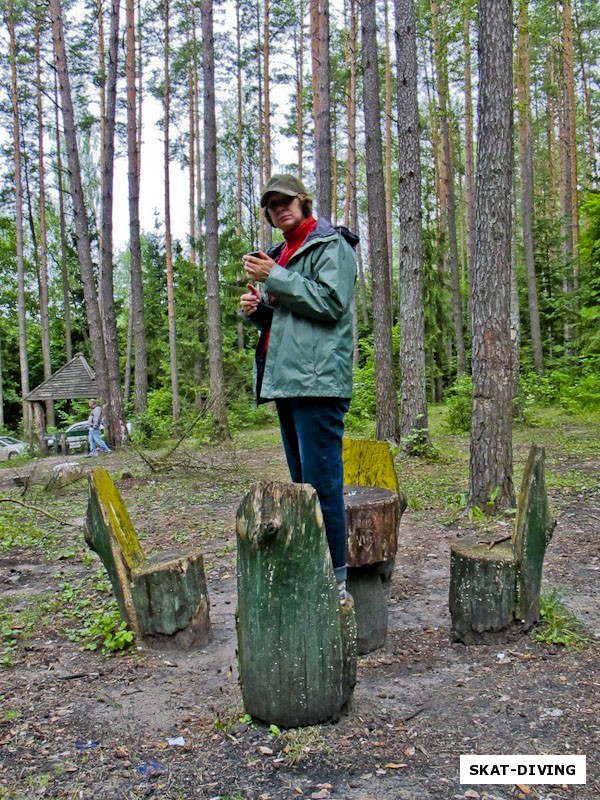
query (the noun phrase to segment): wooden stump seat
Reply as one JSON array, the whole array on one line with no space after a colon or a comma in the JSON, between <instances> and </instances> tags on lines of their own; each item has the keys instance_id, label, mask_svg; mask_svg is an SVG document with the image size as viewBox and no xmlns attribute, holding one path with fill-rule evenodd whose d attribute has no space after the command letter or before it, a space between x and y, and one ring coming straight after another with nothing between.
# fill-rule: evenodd
<instances>
[{"instance_id":1,"label":"wooden stump seat","mask_svg":"<svg viewBox=\"0 0 600 800\"><path fill-rule=\"evenodd\" d=\"M406 498L399 490L398 480L389 443L380 441L345 438L343 442L344 479L344 497L348 534L347 557L348 572L347 587L354 600L357 630L357 653L362 655L384 646L387 637L388 617L387 603L398 543L398 529L402 515L406 507Z\"/></svg>"},{"instance_id":2,"label":"wooden stump seat","mask_svg":"<svg viewBox=\"0 0 600 800\"><path fill-rule=\"evenodd\" d=\"M185 649L206 644L211 638L208 596L201 550L196 548L153 554L147 558L141 546L122 498L106 470L100 467L89 472L89 496L85 528L85 541L100 557L109 575L121 614L138 640L151 647L176 647Z\"/></svg>"},{"instance_id":3,"label":"wooden stump seat","mask_svg":"<svg viewBox=\"0 0 600 800\"><path fill-rule=\"evenodd\" d=\"M506 638L515 633L530 630L540 617L540 594L544 554L551 539L555 523L551 516L546 492L544 466L545 456L543 447L532 445L527 461L518 500L516 520L512 536L499 541L491 536L466 537L451 546L449 606L452 622L452 635L454 640L469 644L483 643Z\"/></svg>"},{"instance_id":4,"label":"wooden stump seat","mask_svg":"<svg viewBox=\"0 0 600 800\"><path fill-rule=\"evenodd\" d=\"M236 518L238 600L237 623L239 674L245 711L256 719L285 728L335 722L349 708L356 679L356 630L352 601L341 606L316 491L307 484L262 482L253 486L240 505Z\"/></svg>"}]
</instances>

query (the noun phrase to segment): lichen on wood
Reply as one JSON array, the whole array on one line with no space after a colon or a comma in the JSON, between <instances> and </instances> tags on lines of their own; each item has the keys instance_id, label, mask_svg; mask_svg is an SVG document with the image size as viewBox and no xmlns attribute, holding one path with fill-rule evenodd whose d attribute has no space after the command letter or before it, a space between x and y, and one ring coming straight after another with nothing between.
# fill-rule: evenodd
<instances>
[{"instance_id":1,"label":"lichen on wood","mask_svg":"<svg viewBox=\"0 0 600 800\"><path fill-rule=\"evenodd\" d=\"M89 497L85 530L86 543L99 555L107 570L122 616L138 639L153 647L172 647L189 648L207 643L211 637L208 594L201 551L197 548L155 554L146 558L122 498L106 470L97 467L89 475Z\"/></svg>"},{"instance_id":2,"label":"lichen on wood","mask_svg":"<svg viewBox=\"0 0 600 800\"><path fill-rule=\"evenodd\" d=\"M254 718L283 727L305 726L337 720L349 705L355 681L356 655L354 611L350 605L340 608L337 588L316 492L308 485L263 482L255 485L242 501L237 514L238 570L238 602L237 623L239 672L245 711Z\"/></svg>"}]
</instances>

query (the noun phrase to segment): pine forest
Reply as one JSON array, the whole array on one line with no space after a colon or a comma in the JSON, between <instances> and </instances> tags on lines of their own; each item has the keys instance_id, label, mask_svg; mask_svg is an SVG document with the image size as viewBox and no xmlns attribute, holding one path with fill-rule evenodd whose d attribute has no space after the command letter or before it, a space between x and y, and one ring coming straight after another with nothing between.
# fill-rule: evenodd
<instances>
[{"instance_id":1,"label":"pine forest","mask_svg":"<svg viewBox=\"0 0 600 800\"><path fill-rule=\"evenodd\" d=\"M1 27L0 226L0 429L35 442L36 432L61 428L87 414L83 400L46 402L42 419L32 419L24 397L80 352L95 371L110 440L117 447L124 442L126 419L141 442L164 441L194 427L206 439L228 438L238 429L272 420L272 409L253 403L251 378L257 332L240 318L238 304L246 283L241 255L278 240L260 212L260 193L272 173L296 173L315 200L317 214L360 234L355 311L354 395L346 424L418 454L431 447L427 417L432 404L450 403L455 425L471 430L471 502L513 506L511 424L533 402L559 403L576 411L600 406L600 4L592 0L148 0L0 0Z\"/></svg>"}]
</instances>

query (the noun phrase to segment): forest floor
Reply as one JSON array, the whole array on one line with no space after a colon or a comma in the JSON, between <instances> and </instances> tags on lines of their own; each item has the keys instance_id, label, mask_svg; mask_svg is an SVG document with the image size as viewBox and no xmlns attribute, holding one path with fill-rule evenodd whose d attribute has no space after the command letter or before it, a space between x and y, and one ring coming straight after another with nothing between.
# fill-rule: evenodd
<instances>
[{"instance_id":1,"label":"forest floor","mask_svg":"<svg viewBox=\"0 0 600 800\"><path fill-rule=\"evenodd\" d=\"M535 631L503 644L465 647L451 642L448 597L450 544L484 521L470 522L461 508L467 485L468 437L438 433L439 460L396 460L401 485L409 504L400 524L399 549L390 597L388 638L385 648L360 658L352 711L338 723L272 734L268 727L245 720L237 678L234 617L236 605L235 510L254 479L287 479L278 433L274 430L239 435L227 447L180 447L169 459L169 466L158 471L131 449L92 460L69 456L87 471L101 462L110 472L122 494L146 551L201 542L209 587L213 641L201 650L160 652L136 648L113 656L82 648L90 624L111 595L101 563L85 546L82 530L87 498L85 479L56 492L46 488L57 457L25 462L0 469L0 501L15 500L45 511L67 524L9 501L0 505L0 800L40 798L256 800L414 800L455 798L585 800L600 796L600 420L550 415L536 428L517 427L514 437L516 486L532 440L546 446L547 485L557 526L545 559L544 592L554 588L585 627L587 642L582 648L537 641ZM458 757L462 754L586 754L587 785L460 785ZM492 523L509 532L512 518Z\"/></svg>"}]
</instances>

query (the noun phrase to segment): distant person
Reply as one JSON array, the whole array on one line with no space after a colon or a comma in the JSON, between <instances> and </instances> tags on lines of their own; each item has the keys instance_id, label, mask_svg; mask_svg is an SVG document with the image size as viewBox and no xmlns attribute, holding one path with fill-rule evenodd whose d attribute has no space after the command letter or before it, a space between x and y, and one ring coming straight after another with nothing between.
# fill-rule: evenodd
<instances>
[{"instance_id":1,"label":"distant person","mask_svg":"<svg viewBox=\"0 0 600 800\"><path fill-rule=\"evenodd\" d=\"M266 185L261 200L266 221L283 232L284 241L267 250L244 255L244 267L249 280L262 285L262 292L251 283L240 299L241 310L261 331L256 353L255 386L257 403L274 400L277 409L284 448L292 482L311 484L317 490L341 604L346 602L346 528L343 486L342 440L344 432L344 417L349 407L352 390L352 301L357 273L355 249L359 238L344 228L334 228L329 221L312 217L312 200L301 181L294 175L273 175Z\"/></svg>"},{"instance_id":2,"label":"distant person","mask_svg":"<svg viewBox=\"0 0 600 800\"><path fill-rule=\"evenodd\" d=\"M101 434L102 414L102 406L94 399L90 399L88 402L91 412L88 419L90 425L89 434L89 456L96 455L105 452L111 452L111 450L103 439Z\"/></svg>"}]
</instances>

